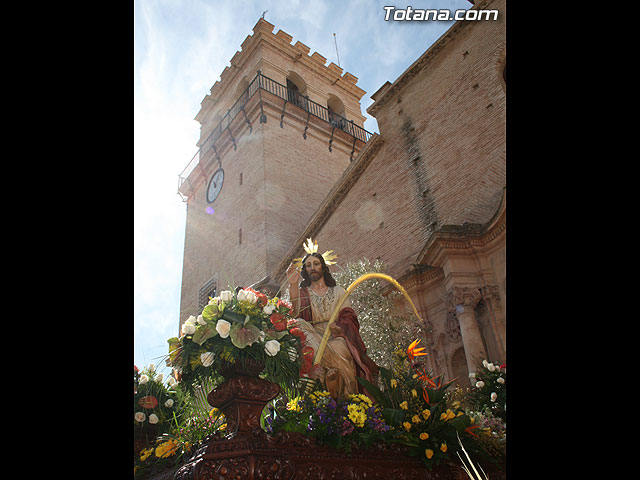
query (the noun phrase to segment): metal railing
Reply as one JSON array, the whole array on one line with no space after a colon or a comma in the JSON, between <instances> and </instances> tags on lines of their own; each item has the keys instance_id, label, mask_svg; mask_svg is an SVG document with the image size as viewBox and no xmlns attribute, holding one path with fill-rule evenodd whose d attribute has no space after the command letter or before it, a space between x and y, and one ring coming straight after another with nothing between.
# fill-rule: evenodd
<instances>
[{"instance_id":1,"label":"metal railing","mask_svg":"<svg viewBox=\"0 0 640 480\"><path fill-rule=\"evenodd\" d=\"M348 120L324 106L317 103L302 95L297 91L279 83L258 71L256 76L234 104L227 112L205 140L198 151L179 175L179 187L181 186L200 160L200 154L206 154L211 149L215 149L215 142L227 131L235 146L235 140L230 128L232 121L242 112L247 123L251 126L244 107L254 94L260 90L270 93L284 100L283 117L287 103L293 104L305 111L310 115L326 122L336 129L343 131L356 139L366 143L373 134L357 125L352 120ZM306 138L306 127L304 137Z\"/></svg>"}]
</instances>

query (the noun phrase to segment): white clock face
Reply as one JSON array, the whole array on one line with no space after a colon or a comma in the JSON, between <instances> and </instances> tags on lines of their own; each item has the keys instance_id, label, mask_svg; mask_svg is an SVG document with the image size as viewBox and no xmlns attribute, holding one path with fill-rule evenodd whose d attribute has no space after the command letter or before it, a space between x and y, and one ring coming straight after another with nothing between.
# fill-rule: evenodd
<instances>
[{"instance_id":1,"label":"white clock face","mask_svg":"<svg viewBox=\"0 0 640 480\"><path fill-rule=\"evenodd\" d=\"M206 194L208 203L212 203L217 197L222 187L224 176L223 168L219 168L213 175L209 183Z\"/></svg>"}]
</instances>

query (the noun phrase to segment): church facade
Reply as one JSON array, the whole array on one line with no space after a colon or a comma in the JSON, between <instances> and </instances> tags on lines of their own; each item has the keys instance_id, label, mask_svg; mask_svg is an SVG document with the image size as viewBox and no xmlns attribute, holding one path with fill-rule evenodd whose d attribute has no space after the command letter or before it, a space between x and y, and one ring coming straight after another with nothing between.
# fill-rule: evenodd
<instances>
[{"instance_id":1,"label":"church facade","mask_svg":"<svg viewBox=\"0 0 640 480\"><path fill-rule=\"evenodd\" d=\"M199 152L181 175L179 191L187 203L187 213L180 321L200 311L208 295L229 285L249 285L268 275L275 290L286 284L285 271L292 259L303 255L302 244L309 236L317 241L321 250L334 249L341 264L366 258L385 262L386 272L405 286L426 325L424 343L433 369L467 387L469 375L484 358L497 363L506 361L506 0L476 2L473 8L499 10L498 21L457 22L392 83L386 82L372 96L374 102L366 111L377 119L380 134L364 131L359 101L365 93L356 85L357 78L314 52L300 42L291 45L292 37L261 19L204 100L196 119L202 124ZM305 171L304 181L292 172Z\"/></svg>"}]
</instances>

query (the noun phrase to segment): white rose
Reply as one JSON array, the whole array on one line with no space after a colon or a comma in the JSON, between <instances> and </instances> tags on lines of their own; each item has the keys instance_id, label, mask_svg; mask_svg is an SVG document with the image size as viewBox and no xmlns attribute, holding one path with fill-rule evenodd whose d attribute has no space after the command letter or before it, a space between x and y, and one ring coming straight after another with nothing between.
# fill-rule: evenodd
<instances>
[{"instance_id":1,"label":"white rose","mask_svg":"<svg viewBox=\"0 0 640 480\"><path fill-rule=\"evenodd\" d=\"M490 396L492 402L495 402L497 398L497 394L494 392L492 392Z\"/></svg>"},{"instance_id":2,"label":"white rose","mask_svg":"<svg viewBox=\"0 0 640 480\"><path fill-rule=\"evenodd\" d=\"M206 325L206 321L203 319L202 315L198 315L197 319L197 323L201 325Z\"/></svg>"},{"instance_id":3,"label":"white rose","mask_svg":"<svg viewBox=\"0 0 640 480\"><path fill-rule=\"evenodd\" d=\"M487 369L491 372L494 372L496 368L495 367L492 363L490 363L487 365Z\"/></svg>"},{"instance_id":4,"label":"white rose","mask_svg":"<svg viewBox=\"0 0 640 480\"><path fill-rule=\"evenodd\" d=\"M247 291L246 293L247 299L250 303L254 304L257 303L258 299L255 293L250 291Z\"/></svg>"},{"instance_id":5,"label":"white rose","mask_svg":"<svg viewBox=\"0 0 640 480\"><path fill-rule=\"evenodd\" d=\"M201 353L200 359L204 367L208 367L213 363L214 359L214 354L211 352L207 352L202 354Z\"/></svg>"},{"instance_id":6,"label":"white rose","mask_svg":"<svg viewBox=\"0 0 640 480\"><path fill-rule=\"evenodd\" d=\"M475 372L471 372L470 374L469 372L469 378L474 378L475 380L476 374Z\"/></svg>"},{"instance_id":7,"label":"white rose","mask_svg":"<svg viewBox=\"0 0 640 480\"><path fill-rule=\"evenodd\" d=\"M139 384L145 384L149 381L149 377L145 374L144 374L140 376L139 380Z\"/></svg>"},{"instance_id":8,"label":"white rose","mask_svg":"<svg viewBox=\"0 0 640 480\"><path fill-rule=\"evenodd\" d=\"M281 347L279 342L276 340L270 340L265 343L265 349L266 353L270 356L275 356L279 351Z\"/></svg>"},{"instance_id":9,"label":"white rose","mask_svg":"<svg viewBox=\"0 0 640 480\"><path fill-rule=\"evenodd\" d=\"M152 373L155 372L155 366L152 362L148 367L148 371Z\"/></svg>"},{"instance_id":10,"label":"white rose","mask_svg":"<svg viewBox=\"0 0 640 480\"><path fill-rule=\"evenodd\" d=\"M221 338L227 338L229 335L230 330L231 326L230 322L226 321L227 320L219 319L216 325L216 330L219 334Z\"/></svg>"},{"instance_id":11,"label":"white rose","mask_svg":"<svg viewBox=\"0 0 640 480\"><path fill-rule=\"evenodd\" d=\"M223 291L221 292L220 293L220 300L226 303L228 303L232 301L233 296L233 292L229 291Z\"/></svg>"},{"instance_id":12,"label":"white rose","mask_svg":"<svg viewBox=\"0 0 640 480\"><path fill-rule=\"evenodd\" d=\"M482 364L486 369L488 365L488 362L485 358L482 362Z\"/></svg>"},{"instance_id":13,"label":"white rose","mask_svg":"<svg viewBox=\"0 0 640 480\"><path fill-rule=\"evenodd\" d=\"M156 376L155 381L160 382L158 383L162 383L163 378L163 374L161 373Z\"/></svg>"},{"instance_id":14,"label":"white rose","mask_svg":"<svg viewBox=\"0 0 640 480\"><path fill-rule=\"evenodd\" d=\"M185 323L195 325L195 324L197 320L195 316L191 315L190 315L186 321L185 322Z\"/></svg>"},{"instance_id":15,"label":"white rose","mask_svg":"<svg viewBox=\"0 0 640 480\"><path fill-rule=\"evenodd\" d=\"M263 312L268 315L271 315L275 309L275 306L272 304L268 304L263 307Z\"/></svg>"},{"instance_id":16,"label":"white rose","mask_svg":"<svg viewBox=\"0 0 640 480\"><path fill-rule=\"evenodd\" d=\"M214 304L218 305L220 301L220 297L217 296L210 299L208 303L209 305Z\"/></svg>"},{"instance_id":17,"label":"white rose","mask_svg":"<svg viewBox=\"0 0 640 480\"><path fill-rule=\"evenodd\" d=\"M159 422L159 418L155 414L151 414L149 417L149 423L151 424L155 424Z\"/></svg>"},{"instance_id":18,"label":"white rose","mask_svg":"<svg viewBox=\"0 0 640 480\"><path fill-rule=\"evenodd\" d=\"M172 386L176 384L177 383L176 379L173 376L169 376L167 380L167 384L170 386Z\"/></svg>"},{"instance_id":19,"label":"white rose","mask_svg":"<svg viewBox=\"0 0 640 480\"><path fill-rule=\"evenodd\" d=\"M182 335L191 335L195 333L196 328L194 324L185 322L182 326L181 331Z\"/></svg>"},{"instance_id":20,"label":"white rose","mask_svg":"<svg viewBox=\"0 0 640 480\"><path fill-rule=\"evenodd\" d=\"M483 385L485 385L483 381L478 381L476 384L476 388L481 388L485 386Z\"/></svg>"},{"instance_id":21,"label":"white rose","mask_svg":"<svg viewBox=\"0 0 640 480\"><path fill-rule=\"evenodd\" d=\"M248 292L244 290L239 290L237 293L237 301L245 301L247 298L247 294Z\"/></svg>"},{"instance_id":22,"label":"white rose","mask_svg":"<svg viewBox=\"0 0 640 480\"><path fill-rule=\"evenodd\" d=\"M164 404L165 407L170 408L173 406L174 402L174 400L172 399L168 399Z\"/></svg>"},{"instance_id":23,"label":"white rose","mask_svg":"<svg viewBox=\"0 0 640 480\"><path fill-rule=\"evenodd\" d=\"M144 422L146 418L146 415L142 412L136 412L134 416L135 420L140 423Z\"/></svg>"},{"instance_id":24,"label":"white rose","mask_svg":"<svg viewBox=\"0 0 640 480\"><path fill-rule=\"evenodd\" d=\"M505 383L505 379L503 377L499 377L496 381L501 384L504 384Z\"/></svg>"}]
</instances>

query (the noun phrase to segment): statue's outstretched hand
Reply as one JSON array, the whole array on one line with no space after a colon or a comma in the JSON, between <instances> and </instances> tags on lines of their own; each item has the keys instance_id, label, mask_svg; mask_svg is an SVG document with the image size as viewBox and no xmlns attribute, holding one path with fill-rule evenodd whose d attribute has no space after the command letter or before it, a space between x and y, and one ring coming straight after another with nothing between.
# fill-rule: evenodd
<instances>
[{"instance_id":1,"label":"statue's outstretched hand","mask_svg":"<svg viewBox=\"0 0 640 480\"><path fill-rule=\"evenodd\" d=\"M295 286L299 285L299 284L301 280L301 274L300 272L293 263L288 267L287 272L287 277L290 285Z\"/></svg>"}]
</instances>

